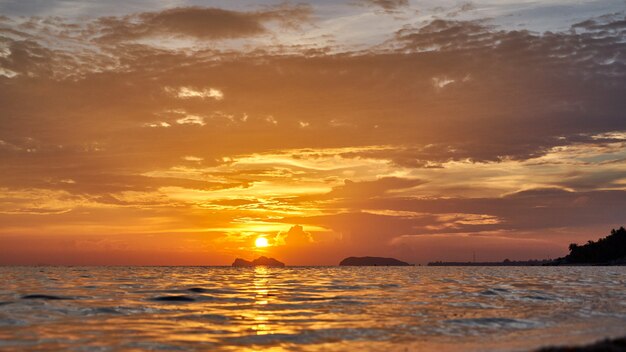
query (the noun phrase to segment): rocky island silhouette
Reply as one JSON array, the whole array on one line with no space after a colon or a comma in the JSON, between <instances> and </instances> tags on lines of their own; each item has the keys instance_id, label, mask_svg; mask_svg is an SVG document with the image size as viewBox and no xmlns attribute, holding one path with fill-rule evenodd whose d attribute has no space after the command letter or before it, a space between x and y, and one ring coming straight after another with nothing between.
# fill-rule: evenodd
<instances>
[{"instance_id":1,"label":"rocky island silhouette","mask_svg":"<svg viewBox=\"0 0 626 352\"><path fill-rule=\"evenodd\" d=\"M234 267L253 267L258 266L279 267L284 267L285 265L284 263L277 260L273 258L269 258L264 256L258 258L251 261L246 260L241 258L236 258L232 265Z\"/></svg>"},{"instance_id":2,"label":"rocky island silhouette","mask_svg":"<svg viewBox=\"0 0 626 352\"><path fill-rule=\"evenodd\" d=\"M365 257L349 257L342 260L339 264L341 266L410 266L411 264L404 262L394 258L374 257L367 256Z\"/></svg>"}]
</instances>

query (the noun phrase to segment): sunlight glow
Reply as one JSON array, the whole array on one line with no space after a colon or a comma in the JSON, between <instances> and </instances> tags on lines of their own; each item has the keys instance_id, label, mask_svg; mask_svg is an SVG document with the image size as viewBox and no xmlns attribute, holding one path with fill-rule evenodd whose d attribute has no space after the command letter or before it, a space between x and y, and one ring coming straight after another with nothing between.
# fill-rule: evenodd
<instances>
[{"instance_id":1,"label":"sunlight glow","mask_svg":"<svg viewBox=\"0 0 626 352\"><path fill-rule=\"evenodd\" d=\"M268 238L263 237L258 237L255 242L255 246L259 248L269 247L269 243L267 239Z\"/></svg>"}]
</instances>

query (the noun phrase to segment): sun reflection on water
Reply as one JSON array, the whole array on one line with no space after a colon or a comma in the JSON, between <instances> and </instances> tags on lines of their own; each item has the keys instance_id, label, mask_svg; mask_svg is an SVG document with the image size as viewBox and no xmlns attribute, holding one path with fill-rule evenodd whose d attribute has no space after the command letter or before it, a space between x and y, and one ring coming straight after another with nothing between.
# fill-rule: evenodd
<instances>
[{"instance_id":1,"label":"sun reflection on water","mask_svg":"<svg viewBox=\"0 0 626 352\"><path fill-rule=\"evenodd\" d=\"M261 266L254 267L254 281L253 281L255 293L255 305L268 305L270 296L269 281L269 272L267 267ZM263 311L257 310L255 313L254 320L257 324L253 328L256 332L257 335L264 335L272 333L272 327L269 316Z\"/></svg>"}]
</instances>

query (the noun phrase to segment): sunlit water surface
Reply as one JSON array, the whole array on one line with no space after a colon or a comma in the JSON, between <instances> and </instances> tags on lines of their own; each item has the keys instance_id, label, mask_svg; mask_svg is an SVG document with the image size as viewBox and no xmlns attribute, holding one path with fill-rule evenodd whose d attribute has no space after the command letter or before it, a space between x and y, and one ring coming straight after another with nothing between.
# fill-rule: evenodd
<instances>
[{"instance_id":1,"label":"sunlit water surface","mask_svg":"<svg viewBox=\"0 0 626 352\"><path fill-rule=\"evenodd\" d=\"M0 351L44 350L78 350L198 350L347 351L352 350L419 351L490 351L527 350L550 344L585 343L604 337L626 335L626 267L438 267L358 268L338 267L274 269L270 268L174 267L0 267Z\"/></svg>"}]
</instances>

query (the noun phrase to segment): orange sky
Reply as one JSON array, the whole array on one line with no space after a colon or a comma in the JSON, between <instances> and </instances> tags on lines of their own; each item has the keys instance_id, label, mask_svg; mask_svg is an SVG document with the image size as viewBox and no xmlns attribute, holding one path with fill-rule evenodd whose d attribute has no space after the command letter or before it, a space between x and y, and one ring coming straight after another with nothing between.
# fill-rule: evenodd
<instances>
[{"instance_id":1,"label":"orange sky","mask_svg":"<svg viewBox=\"0 0 626 352\"><path fill-rule=\"evenodd\" d=\"M67 3L52 0L46 4L8 1L0 5L0 158L0 264L229 265L237 255L248 259L265 254L294 265L330 265L352 255L391 256L417 264L435 260L471 260L474 251L478 260L540 259L565 255L568 243L600 238L626 221L626 48L623 1L550 1L534 4L506 0L499 4L421 1L375 1L284 3L246 1L236 4L184 1L177 7L151 0ZM254 244L259 235L268 239L269 247L257 248Z\"/></svg>"}]
</instances>

